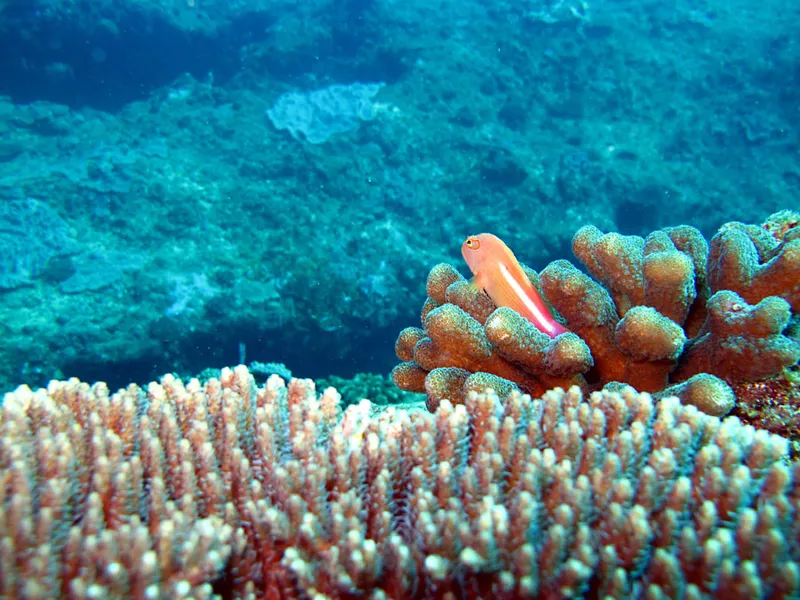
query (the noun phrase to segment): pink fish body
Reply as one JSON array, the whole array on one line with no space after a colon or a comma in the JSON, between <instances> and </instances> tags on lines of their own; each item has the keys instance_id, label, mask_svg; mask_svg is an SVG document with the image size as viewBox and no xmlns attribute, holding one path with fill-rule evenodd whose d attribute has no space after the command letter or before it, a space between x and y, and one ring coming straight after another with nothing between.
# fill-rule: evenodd
<instances>
[{"instance_id":1,"label":"pink fish body","mask_svg":"<svg viewBox=\"0 0 800 600\"><path fill-rule=\"evenodd\" d=\"M485 233L469 237L462 245L462 254L474 276L476 284L485 291L498 307L508 307L527 319L540 330L552 338L568 331L563 325L556 320L548 306L529 280L515 256L502 240L491 234Z\"/></svg>"}]
</instances>

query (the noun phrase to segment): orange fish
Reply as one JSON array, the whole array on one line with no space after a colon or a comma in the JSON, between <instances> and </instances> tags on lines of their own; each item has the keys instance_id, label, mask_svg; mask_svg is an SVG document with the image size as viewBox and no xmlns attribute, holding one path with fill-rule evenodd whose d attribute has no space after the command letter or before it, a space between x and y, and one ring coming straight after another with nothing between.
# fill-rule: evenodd
<instances>
[{"instance_id":1,"label":"orange fish","mask_svg":"<svg viewBox=\"0 0 800 600\"><path fill-rule=\"evenodd\" d=\"M563 325L556 320L548 306L526 276L515 256L502 240L491 234L484 234L468 237L462 245L462 254L474 276L475 283L484 290L498 307L508 307L527 319L540 330L552 338L568 331Z\"/></svg>"}]
</instances>

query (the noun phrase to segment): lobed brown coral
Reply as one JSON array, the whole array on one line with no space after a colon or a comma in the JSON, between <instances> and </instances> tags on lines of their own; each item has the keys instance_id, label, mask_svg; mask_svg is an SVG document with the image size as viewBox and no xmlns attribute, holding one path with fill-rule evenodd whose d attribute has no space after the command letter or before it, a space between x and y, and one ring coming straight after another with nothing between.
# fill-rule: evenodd
<instances>
[{"instance_id":1,"label":"lobed brown coral","mask_svg":"<svg viewBox=\"0 0 800 600\"><path fill-rule=\"evenodd\" d=\"M426 300L422 313L423 328L406 328L397 339L396 352L402 363L393 370L393 379L401 389L427 393L429 408L434 409L444 397L461 403L469 392L490 386L502 395L515 388L536 396L555 386L579 385L587 391L611 384L625 384L663 396L673 394L713 415L722 416L735 406L735 385L775 377L800 360L800 335L790 327L800 304L800 214L786 211L773 215L762 227L731 223L723 226L708 245L698 230L687 226L665 228L644 238L603 233L593 226L582 227L573 238L573 250L591 277L564 260L552 262L539 275L528 270L529 278L571 330L552 340L508 308L496 308L488 297L470 285L449 265L436 265L429 275Z\"/></svg>"},{"instance_id":2,"label":"lobed brown coral","mask_svg":"<svg viewBox=\"0 0 800 600\"><path fill-rule=\"evenodd\" d=\"M465 406L442 402L436 411L388 409L375 417L366 401L339 412L339 396L331 387L319 396L308 379L285 383L274 375L259 389L247 369L240 367L204 384L167 377L144 392L134 385L111 396L105 386L60 381L34 393L24 387L6 396L0 415L0 595L4 598L397 598L550 598L585 595L620 598L791 598L800 593L800 465L786 465L787 440L729 419L723 422L671 398L658 402L629 388L584 397L579 389L548 392L540 401L513 392L502 403L494 392L467 395Z\"/></svg>"}]
</instances>

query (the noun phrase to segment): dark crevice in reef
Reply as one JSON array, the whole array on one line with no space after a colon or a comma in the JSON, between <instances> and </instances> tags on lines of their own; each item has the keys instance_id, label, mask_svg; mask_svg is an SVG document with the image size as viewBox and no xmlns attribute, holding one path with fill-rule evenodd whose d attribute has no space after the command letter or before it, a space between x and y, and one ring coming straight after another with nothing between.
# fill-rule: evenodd
<instances>
[{"instance_id":1,"label":"dark crevice in reef","mask_svg":"<svg viewBox=\"0 0 800 600\"><path fill-rule=\"evenodd\" d=\"M204 83L212 76L214 85L223 85L244 70L253 69L252 75L267 75L289 82L312 72L317 79L331 78L335 81L394 81L408 70L410 58L385 40L381 30L382 19L373 9L371 0L350 0L342 4L339 12L320 19L331 35L312 36L292 48L280 47L272 32L280 27L276 14L263 11L243 13L234 19L215 26L199 12L191 11L173 15L120 4L107 14L92 4L94 0L77 0L74 6L61 12L43 8L32 0L8 0L4 8L0 1L0 93L21 104L37 101L48 101L76 108L89 107L114 113L128 103L145 98L155 89L170 84L186 72ZM192 26L179 27L181 19L194 19Z\"/></svg>"},{"instance_id":2,"label":"dark crevice in reef","mask_svg":"<svg viewBox=\"0 0 800 600\"><path fill-rule=\"evenodd\" d=\"M199 81L208 81L212 76L214 85L224 85L245 67L288 82L309 72L338 81L391 81L400 77L408 68L408 56L384 42L379 32L380 19L373 12L369 0L353 0L344 4L348 15L355 11L359 16L351 20L333 19L329 22L330 36L314 37L292 49L278 47L272 35L277 16L266 12L244 13L232 21L213 27L210 22L197 22L194 27L181 28L165 13L139 11L135 6L119 8L112 14L104 14L91 5L80 2L68 12L46 12L31 0L11 1L0 14L0 93L21 104L37 101L48 101L76 108L89 107L114 113L128 103L145 98L155 89L169 84L187 72ZM190 12L186 18L201 19L203 14Z\"/></svg>"},{"instance_id":3,"label":"dark crevice in reef","mask_svg":"<svg viewBox=\"0 0 800 600\"><path fill-rule=\"evenodd\" d=\"M165 373L174 372L183 377L191 377L210 367L234 366L240 362L239 345L243 344L246 349L246 362L282 362L298 377L315 379L335 374L342 377L350 377L359 372L388 373L397 362L393 349L397 334L403 325L399 322L377 329L363 324L361 336L352 332L360 330L350 323L333 331L296 331L288 328L258 331L252 327L238 329L232 328L223 333L216 331L195 332L165 344L169 348L161 354L144 355L128 360L111 362L88 358L80 358L61 365L62 371L85 382L105 381L112 392L133 382L142 385L158 379ZM48 381L28 382L37 385L46 385Z\"/></svg>"},{"instance_id":4,"label":"dark crevice in reef","mask_svg":"<svg viewBox=\"0 0 800 600\"><path fill-rule=\"evenodd\" d=\"M79 108L86 106L112 112L132 101L144 98L155 88L168 84L185 72L204 82L212 72L215 83L223 83L240 69L239 49L245 44L251 43L266 35L273 18L263 13L248 14L214 33L184 31L160 16L130 11L109 18L96 14L81 17L77 8L72 17L42 14L24 3L15 3L0 14L0 94L9 96L17 103L49 101Z\"/></svg>"}]
</instances>

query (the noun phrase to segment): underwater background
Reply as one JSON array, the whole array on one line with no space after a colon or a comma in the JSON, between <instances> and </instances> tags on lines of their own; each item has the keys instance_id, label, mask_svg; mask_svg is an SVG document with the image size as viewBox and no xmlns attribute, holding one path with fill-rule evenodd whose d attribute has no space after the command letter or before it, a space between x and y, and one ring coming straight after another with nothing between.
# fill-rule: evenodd
<instances>
[{"instance_id":1,"label":"underwater background","mask_svg":"<svg viewBox=\"0 0 800 600\"><path fill-rule=\"evenodd\" d=\"M281 362L301 377L350 376L358 372L388 373L393 365L396 332L418 319L427 271L439 261L462 265L458 250L466 235L487 231L500 236L528 266L538 270L553 259L571 258L571 237L583 224L639 236L664 226L691 224L709 237L726 221L760 222L777 209L797 207L800 188L798 129L800 118L800 9L795 2L736 0L514 0L416 2L388 0L139 0L113 1L0 0L0 390L66 376L107 381L112 389L173 371L186 374L243 361Z\"/></svg>"},{"instance_id":2,"label":"underwater background","mask_svg":"<svg viewBox=\"0 0 800 600\"><path fill-rule=\"evenodd\" d=\"M775 0L0 0L0 571L0 599L483 600L559 599L798 600L800 591L800 3Z\"/></svg>"}]
</instances>

